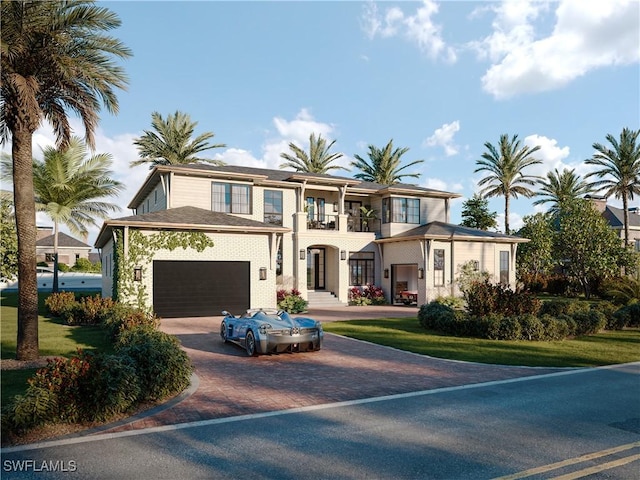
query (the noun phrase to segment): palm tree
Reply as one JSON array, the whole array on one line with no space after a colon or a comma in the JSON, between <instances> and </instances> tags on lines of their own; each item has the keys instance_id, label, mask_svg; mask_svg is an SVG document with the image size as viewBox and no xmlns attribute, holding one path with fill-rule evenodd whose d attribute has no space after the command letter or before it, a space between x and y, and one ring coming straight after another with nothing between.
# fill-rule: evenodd
<instances>
[{"instance_id":1,"label":"palm tree","mask_svg":"<svg viewBox=\"0 0 640 480\"><path fill-rule=\"evenodd\" d=\"M509 206L511 197L518 198L519 195L529 198L536 194L527 186L533 186L540 177L527 175L522 172L529 166L543 162L530 156L541 148L540 146L530 147L521 145L516 134L510 140L507 134L502 134L497 147L488 142L485 143L485 147L488 151L482 154L482 159L475 161L478 166L474 172L488 171L488 175L481 179L477 185L486 187L480 192L486 197L505 196L505 233L509 235Z\"/></svg>"},{"instance_id":2,"label":"palm tree","mask_svg":"<svg viewBox=\"0 0 640 480\"><path fill-rule=\"evenodd\" d=\"M611 144L612 148L608 148L602 144L594 143L593 147L596 151L592 158L585 160L586 164L600 167L600 169L590 173L586 177L596 176L600 179L590 183L595 190L604 190L604 195L622 199L624 215L624 235L625 247L629 242L629 232L628 228L629 222L628 203L629 199L633 200L635 195L640 193L640 145L636 143L640 134L640 130L635 131L625 128L621 132L619 142L611 133L606 136L607 141Z\"/></svg>"},{"instance_id":3,"label":"palm tree","mask_svg":"<svg viewBox=\"0 0 640 480\"><path fill-rule=\"evenodd\" d=\"M546 179L539 182L541 187L536 195L544 198L534 201L532 205L540 205L546 203L551 203L550 212L554 213L558 211L568 202L582 197L591 192L591 188L588 183L583 180L576 174L574 169L569 170L565 168L561 173L556 169L547 173Z\"/></svg>"},{"instance_id":4,"label":"palm tree","mask_svg":"<svg viewBox=\"0 0 640 480\"><path fill-rule=\"evenodd\" d=\"M393 139L391 139L385 147L380 149L372 145L368 145L368 155L370 162L357 155L353 155L356 160L350 164L362 171L353 176L362 180L388 185L399 183L405 177L411 177L418 178L420 174L416 173L407 174L401 173L404 169L423 162L425 160L416 160L400 167L401 156L405 154L409 149L409 147L393 149Z\"/></svg>"},{"instance_id":5,"label":"palm tree","mask_svg":"<svg viewBox=\"0 0 640 480\"><path fill-rule=\"evenodd\" d=\"M89 226L97 226L96 218L107 219L110 213L120 209L117 205L103 201L104 197L115 196L123 190L124 184L111 178L112 173L110 169L112 156L106 153L89 156L86 144L79 137L73 137L66 149L47 148L43 150L44 161L34 160L34 186L37 211L45 212L54 222L54 253L57 265L59 223L65 224L76 235L87 235ZM53 292L57 291L57 275L54 275Z\"/></svg>"},{"instance_id":6,"label":"palm tree","mask_svg":"<svg viewBox=\"0 0 640 480\"><path fill-rule=\"evenodd\" d=\"M336 139L327 145L327 141L319 134L317 138L313 132L309 138L309 154L293 142L289 143L289 147L293 154L281 153L280 157L288 161L281 164L279 168L285 168L290 167L299 172L325 174L331 170L338 169L347 170L346 168L338 165L330 165L336 160L342 157L343 153L336 153L330 154L329 151L336 142Z\"/></svg>"},{"instance_id":7,"label":"palm tree","mask_svg":"<svg viewBox=\"0 0 640 480\"><path fill-rule=\"evenodd\" d=\"M196 156L201 152L215 148L225 148L226 144L209 144L208 141L216 135L211 132L205 132L192 139L197 122L192 121L189 115L177 110L173 115L169 115L165 121L159 112L152 112L152 126L154 131L145 130L143 135L135 140L141 158L130 162L131 167L148 163L150 169L160 165L180 165L204 162L216 165L224 165L225 163L219 160L203 158Z\"/></svg>"},{"instance_id":8,"label":"palm tree","mask_svg":"<svg viewBox=\"0 0 640 480\"><path fill-rule=\"evenodd\" d=\"M0 134L3 144L11 138L13 167L14 200L19 260L18 326L16 356L20 360L32 360L38 357L38 305L36 271L36 237L32 150L32 136L45 119L53 126L58 146L65 147L72 136L67 111L73 111L83 122L87 143L92 149L101 106L111 113L118 113L118 103L114 89L125 89L127 81L123 70L114 59L125 59L132 55L130 50L114 37L109 36L105 33L121 25L117 15L104 7L94 5L93 1L83 0L73 2L32 0L2 1L1 7L1 71Z\"/></svg>"}]
</instances>

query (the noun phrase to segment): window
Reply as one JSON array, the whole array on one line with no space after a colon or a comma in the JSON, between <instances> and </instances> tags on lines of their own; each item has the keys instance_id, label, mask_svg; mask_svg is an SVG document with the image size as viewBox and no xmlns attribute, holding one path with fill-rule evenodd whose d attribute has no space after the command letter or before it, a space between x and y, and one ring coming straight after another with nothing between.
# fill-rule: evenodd
<instances>
[{"instance_id":1,"label":"window","mask_svg":"<svg viewBox=\"0 0 640 480\"><path fill-rule=\"evenodd\" d=\"M350 254L349 259L350 285L357 286L375 284L374 269L374 252L355 252Z\"/></svg>"},{"instance_id":2,"label":"window","mask_svg":"<svg viewBox=\"0 0 640 480\"><path fill-rule=\"evenodd\" d=\"M640 252L640 239L636 239L635 242L635 250L636 252Z\"/></svg>"},{"instance_id":3,"label":"window","mask_svg":"<svg viewBox=\"0 0 640 480\"><path fill-rule=\"evenodd\" d=\"M445 249L434 249L434 286L444 286L444 275L445 253Z\"/></svg>"},{"instance_id":4,"label":"window","mask_svg":"<svg viewBox=\"0 0 640 480\"><path fill-rule=\"evenodd\" d=\"M325 199L323 198L319 198L317 199L318 209L318 215L317 220L320 222L325 222Z\"/></svg>"},{"instance_id":5,"label":"window","mask_svg":"<svg viewBox=\"0 0 640 480\"><path fill-rule=\"evenodd\" d=\"M313 221L315 216L315 201L314 197L307 197L306 199L306 203L307 217L309 221Z\"/></svg>"},{"instance_id":6,"label":"window","mask_svg":"<svg viewBox=\"0 0 640 480\"><path fill-rule=\"evenodd\" d=\"M54 262L55 260L55 254L53 253L45 253L45 261L48 262Z\"/></svg>"},{"instance_id":7,"label":"window","mask_svg":"<svg viewBox=\"0 0 640 480\"><path fill-rule=\"evenodd\" d=\"M420 200L411 198L384 198L382 213L384 223L413 223L418 224L420 221Z\"/></svg>"},{"instance_id":8,"label":"window","mask_svg":"<svg viewBox=\"0 0 640 480\"><path fill-rule=\"evenodd\" d=\"M281 191L269 190L264 190L264 222L267 223L282 226L283 224L283 196Z\"/></svg>"},{"instance_id":9,"label":"window","mask_svg":"<svg viewBox=\"0 0 640 480\"><path fill-rule=\"evenodd\" d=\"M158 198L158 191L156 188L154 191L154 204L157 204Z\"/></svg>"},{"instance_id":10,"label":"window","mask_svg":"<svg viewBox=\"0 0 640 480\"><path fill-rule=\"evenodd\" d=\"M250 185L218 183L214 182L212 185L212 211L226 213L251 214L251 190Z\"/></svg>"},{"instance_id":11,"label":"window","mask_svg":"<svg viewBox=\"0 0 640 480\"><path fill-rule=\"evenodd\" d=\"M509 284L509 251L500 251L500 283L505 284L505 285Z\"/></svg>"}]
</instances>

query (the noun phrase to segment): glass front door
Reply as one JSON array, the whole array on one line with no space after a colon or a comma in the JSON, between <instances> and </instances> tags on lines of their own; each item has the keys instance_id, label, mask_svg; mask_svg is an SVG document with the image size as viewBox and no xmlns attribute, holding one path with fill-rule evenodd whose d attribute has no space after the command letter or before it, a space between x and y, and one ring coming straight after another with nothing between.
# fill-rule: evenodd
<instances>
[{"instance_id":1,"label":"glass front door","mask_svg":"<svg viewBox=\"0 0 640 480\"><path fill-rule=\"evenodd\" d=\"M307 288L310 290L325 290L325 248L311 248L307 250Z\"/></svg>"}]
</instances>

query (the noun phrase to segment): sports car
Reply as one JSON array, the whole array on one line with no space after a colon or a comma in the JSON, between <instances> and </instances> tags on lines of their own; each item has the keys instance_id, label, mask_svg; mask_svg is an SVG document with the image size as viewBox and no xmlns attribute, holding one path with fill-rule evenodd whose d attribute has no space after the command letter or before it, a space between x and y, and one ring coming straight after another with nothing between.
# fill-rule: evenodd
<instances>
[{"instance_id":1,"label":"sports car","mask_svg":"<svg viewBox=\"0 0 640 480\"><path fill-rule=\"evenodd\" d=\"M235 316L226 311L221 312L224 316L219 332L224 343L232 342L244 348L249 356L261 354L288 352L313 351L321 349L324 335L321 323L310 318L300 317L292 318L286 311L273 309L251 309L239 316Z\"/></svg>"}]
</instances>

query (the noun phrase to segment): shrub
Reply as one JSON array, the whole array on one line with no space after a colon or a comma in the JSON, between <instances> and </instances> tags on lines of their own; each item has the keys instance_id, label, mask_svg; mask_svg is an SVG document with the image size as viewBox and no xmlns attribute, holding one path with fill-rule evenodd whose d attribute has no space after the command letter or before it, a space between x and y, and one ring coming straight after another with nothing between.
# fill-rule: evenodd
<instances>
[{"instance_id":1,"label":"shrub","mask_svg":"<svg viewBox=\"0 0 640 480\"><path fill-rule=\"evenodd\" d=\"M145 326L155 330L160 326L160 321L158 317L151 313L146 312L138 308L116 302L103 319L102 323L108 330L114 340L122 331L135 328L141 326Z\"/></svg>"},{"instance_id":2,"label":"shrub","mask_svg":"<svg viewBox=\"0 0 640 480\"><path fill-rule=\"evenodd\" d=\"M179 341L175 337L146 326L140 326L129 330L123 330L120 334L116 343L116 348L119 354L131 357L135 364L135 369L138 374L141 392L140 400L154 400L161 399L185 389L189 385L192 366L187 355L180 347Z\"/></svg>"},{"instance_id":3,"label":"shrub","mask_svg":"<svg viewBox=\"0 0 640 480\"><path fill-rule=\"evenodd\" d=\"M462 310L465 306L465 302L462 297L448 296L439 296L433 301L440 304L445 305L457 310Z\"/></svg>"},{"instance_id":4,"label":"shrub","mask_svg":"<svg viewBox=\"0 0 640 480\"><path fill-rule=\"evenodd\" d=\"M640 301L640 278L626 277L616 277L603 280L599 287L600 295L603 298L611 301L619 305L626 305L631 303Z\"/></svg>"},{"instance_id":5,"label":"shrub","mask_svg":"<svg viewBox=\"0 0 640 480\"><path fill-rule=\"evenodd\" d=\"M59 398L57 394L46 388L35 386L29 386L24 395L16 395L10 405L5 408L2 417L2 433L3 437L10 436L15 433L21 433L33 427L39 426L51 421L54 414L58 409L58 402Z\"/></svg>"},{"instance_id":6,"label":"shrub","mask_svg":"<svg viewBox=\"0 0 640 480\"><path fill-rule=\"evenodd\" d=\"M513 291L508 287L501 284L495 284L485 281L486 282L472 284L464 294L467 305L467 308L471 316L483 316L495 313L507 316L530 314L535 315L539 310L541 305L540 301L529 292L517 291Z\"/></svg>"},{"instance_id":7,"label":"shrub","mask_svg":"<svg viewBox=\"0 0 640 480\"><path fill-rule=\"evenodd\" d=\"M521 331L521 340L535 341L544 340L547 336L545 325L539 318L531 314L526 314L514 318L519 322Z\"/></svg>"},{"instance_id":8,"label":"shrub","mask_svg":"<svg viewBox=\"0 0 640 480\"><path fill-rule=\"evenodd\" d=\"M32 421L36 424L42 420L72 422L81 420L80 411L78 407L83 401L81 385L89 371L92 354L78 349L78 354L69 358L58 358L48 361L46 366L37 370L34 376L28 380L29 385L28 390L34 389L32 399L43 399L39 389L50 391L54 400L49 402L49 408L40 412L37 417L33 417Z\"/></svg>"},{"instance_id":9,"label":"shrub","mask_svg":"<svg viewBox=\"0 0 640 480\"><path fill-rule=\"evenodd\" d=\"M300 293L297 289L293 289L288 292L285 290L278 290L277 295L277 304L278 308L289 313L298 313L306 311L309 303L301 297Z\"/></svg>"},{"instance_id":10,"label":"shrub","mask_svg":"<svg viewBox=\"0 0 640 480\"><path fill-rule=\"evenodd\" d=\"M75 293L63 291L58 293L53 293L45 299L45 305L49 314L58 317L63 316L75 306L76 302Z\"/></svg>"},{"instance_id":11,"label":"shrub","mask_svg":"<svg viewBox=\"0 0 640 480\"><path fill-rule=\"evenodd\" d=\"M607 324L607 320L602 312L594 311L590 311L586 312L579 312L572 315L573 318L576 323L575 336L585 335L594 334L604 329Z\"/></svg>"},{"instance_id":12,"label":"shrub","mask_svg":"<svg viewBox=\"0 0 640 480\"><path fill-rule=\"evenodd\" d=\"M621 308L615 312L613 316L615 323L616 329L621 329L625 327L640 327L640 303L635 303Z\"/></svg>"},{"instance_id":13,"label":"shrub","mask_svg":"<svg viewBox=\"0 0 640 480\"><path fill-rule=\"evenodd\" d=\"M103 298L98 295L82 297L71 309L67 310L63 316L67 324L72 325L94 325L102 323L110 315L115 303L111 298L107 297Z\"/></svg>"},{"instance_id":14,"label":"shrub","mask_svg":"<svg viewBox=\"0 0 640 480\"><path fill-rule=\"evenodd\" d=\"M490 324L487 333L487 338L498 340L517 340L521 338L522 329L517 317L507 317L494 315L493 320Z\"/></svg>"},{"instance_id":15,"label":"shrub","mask_svg":"<svg viewBox=\"0 0 640 480\"><path fill-rule=\"evenodd\" d=\"M571 316L577 313L587 313L590 309L590 305L586 302L569 299L556 299L545 302L543 302L539 311L540 316L547 314L556 317L560 315L569 315Z\"/></svg>"},{"instance_id":16,"label":"shrub","mask_svg":"<svg viewBox=\"0 0 640 480\"><path fill-rule=\"evenodd\" d=\"M371 305L372 302L371 299L366 296L361 288L356 286L349 289L349 304L358 306L367 305Z\"/></svg>"},{"instance_id":17,"label":"shrub","mask_svg":"<svg viewBox=\"0 0 640 480\"><path fill-rule=\"evenodd\" d=\"M431 302L421 306L418 313L418 320L421 326L426 329L442 331L448 331L449 324L455 321L455 311L452 307L436 301Z\"/></svg>"},{"instance_id":18,"label":"shrub","mask_svg":"<svg viewBox=\"0 0 640 480\"><path fill-rule=\"evenodd\" d=\"M125 412L134 405L140 395L140 386L134 360L126 355L119 355L97 354L91 361L90 375L86 376L81 384L82 402L80 406L83 418L102 421L107 419L119 413Z\"/></svg>"},{"instance_id":19,"label":"shrub","mask_svg":"<svg viewBox=\"0 0 640 480\"><path fill-rule=\"evenodd\" d=\"M95 263L91 263L88 259L84 258L79 258L71 268L72 271L82 272L97 273L101 273L101 263L99 262Z\"/></svg>"},{"instance_id":20,"label":"shrub","mask_svg":"<svg viewBox=\"0 0 640 480\"><path fill-rule=\"evenodd\" d=\"M363 287L357 286L349 288L349 303L352 305L381 305L386 303L386 299L382 288L374 285L367 285Z\"/></svg>"},{"instance_id":21,"label":"shrub","mask_svg":"<svg viewBox=\"0 0 640 480\"><path fill-rule=\"evenodd\" d=\"M570 332L570 326L564 317L553 317L549 315L544 315L539 317L544 329L544 339L549 340L563 340L569 336ZM568 317L573 322L572 318Z\"/></svg>"}]
</instances>

